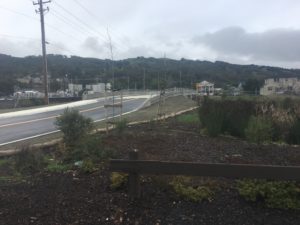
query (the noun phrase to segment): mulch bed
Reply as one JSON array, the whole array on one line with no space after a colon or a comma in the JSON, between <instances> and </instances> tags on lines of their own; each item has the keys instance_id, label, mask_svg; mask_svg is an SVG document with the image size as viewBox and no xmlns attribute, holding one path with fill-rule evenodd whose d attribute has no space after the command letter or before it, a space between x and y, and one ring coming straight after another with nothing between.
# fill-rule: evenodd
<instances>
[{"instance_id":1,"label":"mulch bed","mask_svg":"<svg viewBox=\"0 0 300 225\"><path fill-rule=\"evenodd\" d=\"M251 203L247 202L239 196L236 190L226 186L217 193L212 202L206 201L196 203L184 200L174 194L172 190L156 183L151 179L146 179L142 184L142 198L137 201L130 201L127 195L126 187L116 190L110 190L109 172L105 166L102 170L90 174L86 174L75 170L62 173L43 173L34 175L24 181L16 183L10 183L4 182L0 183L0 225L25 225L29 224L52 225L78 224L85 225L105 224L164 225L175 225L195 224L222 225L226 224L235 225L279 225L300 224L300 211L292 210L268 209L261 203ZM129 150L138 149L144 159L153 159L183 161L214 162L253 163L275 165L300 165L300 148L291 146L267 145L260 146L230 137L211 138L199 135L197 126L177 123L173 118L162 124L147 124L131 126L122 136L112 133L103 137L103 145L116 150L121 158L127 158Z\"/></svg>"}]
</instances>

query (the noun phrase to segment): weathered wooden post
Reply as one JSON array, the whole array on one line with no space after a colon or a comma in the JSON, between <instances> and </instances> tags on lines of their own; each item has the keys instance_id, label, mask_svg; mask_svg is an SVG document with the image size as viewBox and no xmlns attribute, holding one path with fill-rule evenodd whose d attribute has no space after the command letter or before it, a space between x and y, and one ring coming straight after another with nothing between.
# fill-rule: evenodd
<instances>
[{"instance_id":1,"label":"weathered wooden post","mask_svg":"<svg viewBox=\"0 0 300 225\"><path fill-rule=\"evenodd\" d=\"M133 170L135 171L130 171L128 179L128 187L129 197L133 199L139 198L140 196L140 176L138 172L139 171ZM132 150L134 151L129 152L129 160L138 160L139 158L139 153L137 149Z\"/></svg>"}]
</instances>

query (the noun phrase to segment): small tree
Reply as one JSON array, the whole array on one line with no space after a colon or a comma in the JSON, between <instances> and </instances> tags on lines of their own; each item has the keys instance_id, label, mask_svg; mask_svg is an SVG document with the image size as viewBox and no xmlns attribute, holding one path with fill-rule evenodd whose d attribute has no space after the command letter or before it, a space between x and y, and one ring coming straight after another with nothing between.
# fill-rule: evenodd
<instances>
[{"instance_id":1,"label":"small tree","mask_svg":"<svg viewBox=\"0 0 300 225\"><path fill-rule=\"evenodd\" d=\"M65 143L67 147L73 147L80 143L81 141L92 129L93 128L92 119L88 118L86 118L82 115L80 114L78 110L66 108L61 116L56 119L55 125L62 131L64 136L63 138Z\"/></svg>"}]
</instances>

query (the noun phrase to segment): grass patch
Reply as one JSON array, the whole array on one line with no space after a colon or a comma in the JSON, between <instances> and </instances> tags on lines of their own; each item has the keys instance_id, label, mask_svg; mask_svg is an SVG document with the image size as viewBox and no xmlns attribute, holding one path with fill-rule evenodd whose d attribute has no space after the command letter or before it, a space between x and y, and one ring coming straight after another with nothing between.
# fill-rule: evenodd
<instances>
[{"instance_id":1,"label":"grass patch","mask_svg":"<svg viewBox=\"0 0 300 225\"><path fill-rule=\"evenodd\" d=\"M111 173L110 180L111 182L110 187L115 190L120 188L124 186L127 183L128 179L128 174L120 173L116 172L112 172L114 173Z\"/></svg>"},{"instance_id":2,"label":"grass patch","mask_svg":"<svg viewBox=\"0 0 300 225\"><path fill-rule=\"evenodd\" d=\"M3 166L5 166L11 163L9 159L7 159L3 158L5 159L0 159L0 167Z\"/></svg>"},{"instance_id":3,"label":"grass patch","mask_svg":"<svg viewBox=\"0 0 300 225\"><path fill-rule=\"evenodd\" d=\"M290 209L300 209L300 184L296 182L286 181L272 181L244 179L237 182L237 189L240 195L248 201L255 202L263 202L266 206L271 208Z\"/></svg>"},{"instance_id":4,"label":"grass patch","mask_svg":"<svg viewBox=\"0 0 300 225\"><path fill-rule=\"evenodd\" d=\"M175 176L170 184L176 194L182 198L188 200L188 201L199 202L206 200L208 201L212 201L215 193L213 189L209 185L205 184L199 185L192 184L192 180L191 177L181 176Z\"/></svg>"},{"instance_id":5,"label":"grass patch","mask_svg":"<svg viewBox=\"0 0 300 225\"><path fill-rule=\"evenodd\" d=\"M195 113L184 114L180 115L176 118L178 122L183 123L199 123L200 121L199 122L199 117L197 113L198 112L193 112Z\"/></svg>"},{"instance_id":6,"label":"grass patch","mask_svg":"<svg viewBox=\"0 0 300 225\"><path fill-rule=\"evenodd\" d=\"M59 173L64 172L71 169L72 166L69 164L63 164L53 161L49 163L46 168L46 171L55 173Z\"/></svg>"}]
</instances>

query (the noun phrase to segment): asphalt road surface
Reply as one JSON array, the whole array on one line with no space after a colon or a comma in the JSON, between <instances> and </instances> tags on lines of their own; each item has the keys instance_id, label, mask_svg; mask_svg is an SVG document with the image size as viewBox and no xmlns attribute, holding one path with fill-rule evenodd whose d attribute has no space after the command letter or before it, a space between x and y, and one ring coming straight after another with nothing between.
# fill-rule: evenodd
<instances>
[{"instance_id":1,"label":"asphalt road surface","mask_svg":"<svg viewBox=\"0 0 300 225\"><path fill-rule=\"evenodd\" d=\"M30 111L26 113L12 116L5 117L0 115L0 146L17 142L53 133L58 132L58 128L54 124L55 118L63 113L64 110L61 106L60 109L49 111L30 114ZM104 99L100 99L94 103L78 106L72 108L78 109L84 116L89 117L95 121L95 122L100 121L105 119L106 115L106 110L104 107L105 104L112 104L112 99L108 100L106 103ZM143 105L143 104L148 98L142 97L141 98L123 99L123 113L128 113L136 110ZM107 108L107 112L109 117L113 116L113 108ZM120 108L115 108L114 113L115 116L118 116L120 112ZM115 99L115 103L119 103L121 101L119 99Z\"/></svg>"}]
</instances>

